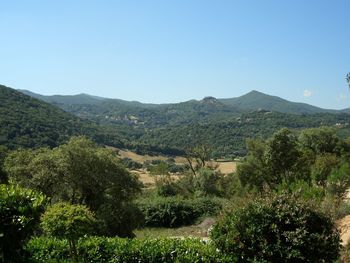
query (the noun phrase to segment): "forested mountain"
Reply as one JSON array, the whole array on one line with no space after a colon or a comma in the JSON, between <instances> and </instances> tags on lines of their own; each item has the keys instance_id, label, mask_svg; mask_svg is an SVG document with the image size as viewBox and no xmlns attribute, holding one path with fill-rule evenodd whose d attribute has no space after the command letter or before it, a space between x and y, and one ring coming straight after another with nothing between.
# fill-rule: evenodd
<instances>
[{"instance_id":1,"label":"forested mountain","mask_svg":"<svg viewBox=\"0 0 350 263\"><path fill-rule=\"evenodd\" d=\"M148 104L96 97L84 94L72 96L43 96L24 91L32 96L51 102L54 106L22 94L5 86L1 86L1 139L0 143L6 144L12 148L19 146L32 147L40 145L56 146L72 135L85 134L99 143L113 146L129 148L140 153L150 153L181 154L187 149L195 145L204 144L211 146L213 150L213 156L220 157L239 155L245 155L245 139L254 137L267 138L284 126L293 129L299 129L323 126L330 126L336 128L344 136L349 135L350 115L336 111L329 111L305 104L300 104L286 101L280 98L253 91L241 97L232 99L217 99L209 96L203 99L171 104ZM293 113L282 113L288 111Z\"/></svg>"},{"instance_id":2,"label":"forested mountain","mask_svg":"<svg viewBox=\"0 0 350 263\"><path fill-rule=\"evenodd\" d=\"M334 127L342 137L346 137L350 135L349 131L350 115L346 114L338 114L324 113L308 115L300 115L274 112L264 111L254 111L256 112L245 113L241 115L233 120L228 121L205 123L197 123L179 126L175 125L168 125L167 127L149 130L144 133L139 139L140 142L147 143L152 145L165 146L172 148L176 147L182 149L186 149L189 145L208 144L213 150L213 156L222 156L243 155L246 153L245 144L247 138L257 138L266 139L281 128L286 127L295 130L324 126Z\"/></svg>"},{"instance_id":3,"label":"forested mountain","mask_svg":"<svg viewBox=\"0 0 350 263\"><path fill-rule=\"evenodd\" d=\"M257 91L252 91L242 96L236 98L222 99L217 99L213 97L207 97L202 100L192 100L180 103L162 104L148 104L135 101L127 101L116 99L109 99L83 94L68 96L55 95L53 96L45 96L33 93L29 91L20 91L27 94L58 106L65 110L78 116L96 121L103 124L128 124L150 128L161 127L165 125L174 125L199 123L208 123L220 121L230 121L244 113L261 110L294 114L338 113L343 111L324 109L303 103L291 102L275 96L271 96Z\"/></svg>"},{"instance_id":4,"label":"forested mountain","mask_svg":"<svg viewBox=\"0 0 350 263\"><path fill-rule=\"evenodd\" d=\"M111 145L122 145L121 139L117 135L108 133L106 130L87 120L83 120L52 105L37 99L33 98L15 90L2 85L0 85L0 145L4 145L10 148L25 147L35 147L46 146L53 147L58 145L65 141L73 135L86 135L94 139L100 143L107 143Z\"/></svg>"},{"instance_id":5,"label":"forested mountain","mask_svg":"<svg viewBox=\"0 0 350 263\"><path fill-rule=\"evenodd\" d=\"M53 104L68 112L72 113L82 118L86 118L104 124L124 124L152 128L159 127L170 124L188 124L196 122L208 122L217 121L230 118L239 114L240 110L233 106L224 104L218 100L212 97L207 97L200 101L192 100L185 102L169 104L148 104L135 101L127 101L116 99L106 99L83 94L71 96L61 96L57 95L51 96L45 96L25 91L20 91L29 95Z\"/></svg>"}]
</instances>

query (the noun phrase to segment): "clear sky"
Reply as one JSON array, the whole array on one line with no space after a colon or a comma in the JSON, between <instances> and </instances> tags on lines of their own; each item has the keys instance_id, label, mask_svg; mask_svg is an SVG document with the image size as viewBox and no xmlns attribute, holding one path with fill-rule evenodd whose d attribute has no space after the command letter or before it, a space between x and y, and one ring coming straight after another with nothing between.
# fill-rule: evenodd
<instances>
[{"instance_id":1,"label":"clear sky","mask_svg":"<svg viewBox=\"0 0 350 263\"><path fill-rule=\"evenodd\" d=\"M252 90L256 90L290 100L304 102L327 108L350 108L350 92L345 80L346 73L350 71L350 0L243 0L239 1L207 0L138 0L94 0L73 0L39 1L1 0L0 8L0 83L18 89L27 89L44 95L87 93L100 96L145 102L176 102L212 96L219 98L237 97Z\"/></svg>"}]
</instances>

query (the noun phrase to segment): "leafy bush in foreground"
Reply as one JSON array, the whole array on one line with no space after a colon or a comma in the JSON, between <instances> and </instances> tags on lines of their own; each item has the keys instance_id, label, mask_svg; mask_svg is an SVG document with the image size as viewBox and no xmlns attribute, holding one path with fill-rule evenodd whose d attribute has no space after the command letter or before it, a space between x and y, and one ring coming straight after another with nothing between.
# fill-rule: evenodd
<instances>
[{"instance_id":1,"label":"leafy bush in foreground","mask_svg":"<svg viewBox=\"0 0 350 263\"><path fill-rule=\"evenodd\" d=\"M85 235L91 234L93 230L96 220L93 214L86 206L80 205L74 205L67 203L60 202L62 203L57 203L47 209L41 219L41 225L44 231L48 234L54 237L61 238L66 238L69 243L71 257L76 263L77 257L76 243L78 239Z\"/></svg>"},{"instance_id":2,"label":"leafy bush in foreground","mask_svg":"<svg viewBox=\"0 0 350 263\"><path fill-rule=\"evenodd\" d=\"M44 196L34 191L11 185L0 185L0 262L20 262L22 255L22 247L32 234L39 221L40 215L44 210L46 202Z\"/></svg>"},{"instance_id":3,"label":"leafy bush in foreground","mask_svg":"<svg viewBox=\"0 0 350 263\"><path fill-rule=\"evenodd\" d=\"M145 226L162 227L177 227L185 225L189 225L193 223L202 216L207 215L214 215L218 213L221 209L222 205L219 199L207 198L186 199L174 197L169 197L165 198L161 198L149 199L143 200L138 202L138 206L143 213L145 217Z\"/></svg>"},{"instance_id":4,"label":"leafy bush in foreground","mask_svg":"<svg viewBox=\"0 0 350 263\"><path fill-rule=\"evenodd\" d=\"M179 262L184 263L201 262L205 263L236 262L232 257L225 255L219 251L213 246L200 240L196 239L131 239L96 237L90 237L79 240L77 247L80 262L104 262L115 263L119 262L136 263L161 263ZM51 238L35 238L30 241L26 247L29 257L28 262L66 262L69 254L68 242L65 240L59 240Z\"/></svg>"},{"instance_id":5,"label":"leafy bush in foreground","mask_svg":"<svg viewBox=\"0 0 350 263\"><path fill-rule=\"evenodd\" d=\"M294 197L284 194L262 199L258 199L248 203L244 206L226 214L214 227L212 231L212 238L217 247L224 252L236 256L240 262L274 262L332 262L339 257L340 242L339 234L336 230L331 219L325 215L313 209L311 205Z\"/></svg>"}]
</instances>

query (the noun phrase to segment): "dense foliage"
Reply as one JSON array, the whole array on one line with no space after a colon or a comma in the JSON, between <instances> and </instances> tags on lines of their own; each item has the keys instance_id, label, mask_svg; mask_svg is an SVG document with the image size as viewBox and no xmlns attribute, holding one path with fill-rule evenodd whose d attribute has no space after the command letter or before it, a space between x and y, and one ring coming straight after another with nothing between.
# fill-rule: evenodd
<instances>
[{"instance_id":1,"label":"dense foliage","mask_svg":"<svg viewBox=\"0 0 350 263\"><path fill-rule=\"evenodd\" d=\"M72 205L68 203L56 203L48 208L43 215L41 219L41 226L45 232L45 233L58 238L72 240L77 240L81 237L92 233L96 221L93 214L89 210L86 206L80 205Z\"/></svg>"},{"instance_id":2,"label":"dense foliage","mask_svg":"<svg viewBox=\"0 0 350 263\"><path fill-rule=\"evenodd\" d=\"M207 198L203 198L185 199L177 197L168 197L166 198L156 198L140 200L138 202L138 206L145 216L145 225L155 227L176 227L193 224L201 217L215 215L222 209L222 203L219 199Z\"/></svg>"},{"instance_id":3,"label":"dense foliage","mask_svg":"<svg viewBox=\"0 0 350 263\"><path fill-rule=\"evenodd\" d=\"M128 239L95 237L90 237L78 241L77 247L78 253L82 262L102 262L115 263L119 262L138 263L157 263L161 262L166 263L178 262L185 263L191 263L195 262L202 263L213 263L236 262L235 258L226 255L217 250L212 245L196 239ZM68 262L69 252L67 241L50 238L35 238L30 241L26 248L30 256L29 261L34 263L45 262Z\"/></svg>"},{"instance_id":4,"label":"dense foliage","mask_svg":"<svg viewBox=\"0 0 350 263\"><path fill-rule=\"evenodd\" d=\"M332 220L327 216L319 212L308 204L295 198L285 195L279 195L268 198L255 200L250 202L243 207L226 214L214 227L212 231L212 239L216 246L224 252L229 253L238 258L238 262L333 262L338 258L340 249L339 240L340 242L339 234L334 228Z\"/></svg>"},{"instance_id":5,"label":"dense foliage","mask_svg":"<svg viewBox=\"0 0 350 263\"><path fill-rule=\"evenodd\" d=\"M212 147L211 156L216 157L233 157L238 155L242 156L246 155L245 144L246 138L258 138L267 139L275 132L284 127L292 129L300 129L324 126L338 127L340 132L346 136L350 134L347 126L350 121L350 115L339 111L328 111L308 105L299 103L293 103L257 92L252 92L238 99L221 100L209 97L199 101L191 101L180 103L158 105L90 97L85 95L54 97L36 96L60 107L66 111L99 124L99 127L91 126L91 122L86 122L85 128L81 128L82 134L88 135L97 142L120 147L124 146L142 154L159 152L172 155L182 155L191 146L206 143ZM9 116L15 116L13 111ZM62 135L67 134L61 131Z\"/></svg>"},{"instance_id":6,"label":"dense foliage","mask_svg":"<svg viewBox=\"0 0 350 263\"><path fill-rule=\"evenodd\" d=\"M132 200L136 194L140 191L140 183L136 177L128 172L120 163L113 151L99 147L89 140L84 137L73 137L69 142L51 150L50 149L26 150L18 150L9 154L5 162L5 167L10 179L23 186L38 190L51 197L53 202L62 201L67 201L73 204L82 204L88 206L96 215L97 219L101 221L99 232L106 235L113 235L128 236L132 235L132 230L138 225L141 216L136 207L132 204Z\"/></svg>"},{"instance_id":7,"label":"dense foliage","mask_svg":"<svg viewBox=\"0 0 350 263\"><path fill-rule=\"evenodd\" d=\"M8 153L8 150L6 146L0 145L0 184L8 182L7 181L7 175L5 171L3 165L4 167L4 162L6 157Z\"/></svg>"},{"instance_id":8,"label":"dense foliage","mask_svg":"<svg viewBox=\"0 0 350 263\"><path fill-rule=\"evenodd\" d=\"M334 114L326 113L322 114L306 115L285 114L281 113L260 111L243 114L238 117L225 120L226 121L195 122L184 125L169 125L165 127L157 128L149 130L139 137L138 141L152 145L165 146L172 148L186 149L191 145L199 145L204 142L212 147L211 157L227 157L242 156L246 155L245 142L247 138L256 138L267 139L275 132L285 127L294 130L298 130L323 126L329 126L336 127L339 132L348 131L346 124L350 122L350 115L346 114ZM339 126L335 126L338 122ZM347 132L345 136L349 135Z\"/></svg>"},{"instance_id":9,"label":"dense foliage","mask_svg":"<svg viewBox=\"0 0 350 263\"><path fill-rule=\"evenodd\" d=\"M68 262L68 253L74 261L107 262L219 262L230 259L224 255L231 254L231 261L246 262L329 262L337 258L339 250L339 236L334 230L331 218L349 214L350 206L343 200L350 185L350 140L342 139L350 135L348 126L350 114L319 113L323 110L302 105L301 109L309 113L320 112L310 115L293 112L294 105L288 104L290 114L261 110L249 112L236 109L245 105L236 100L218 100L212 97L178 104L154 105L92 97L87 95L70 96L68 104L60 95L52 102L55 106L30 98L4 86L0 86L0 183L15 183L42 193L49 197L52 205L42 218L42 229L35 234L47 233L48 238L34 238L26 248L33 262L59 261ZM0 234L3 256L9 258L20 254L21 247L32 233L43 207L43 201L37 206L30 202L36 200L35 193L28 192L29 200L12 190L11 186L4 186L6 190L0 198L3 223ZM213 232L214 242L218 247L191 240L134 240L110 239L105 236L131 237L136 226L168 227L172 228L197 223L202 217L217 215L226 203L233 210L219 221ZM96 143L133 149L140 153L153 153L182 154L188 163L180 165L172 158L139 163L129 159L118 159L115 151L97 146ZM221 175L211 157L223 157L227 160L249 152L240 160L236 172L229 175ZM138 170L145 169L155 178L155 186L147 188L125 168ZM261 95L254 92L243 98L247 105ZM5 232L12 227L20 234L5 240ZM93 227L98 237L87 237ZM283 101L274 98L275 106L280 107ZM74 116L57 108L57 105L80 117ZM317 204L318 209L309 204L309 199ZM77 134L84 134L88 137L71 137ZM233 202L226 202L219 198L230 198ZM16 240L10 245L5 241Z\"/></svg>"},{"instance_id":10,"label":"dense foliage","mask_svg":"<svg viewBox=\"0 0 350 263\"><path fill-rule=\"evenodd\" d=\"M32 190L24 189L17 186L0 184L0 261L5 262L21 262L23 254L22 249L25 243L31 236L37 226L41 214L44 210L46 202L44 196Z\"/></svg>"},{"instance_id":11,"label":"dense foliage","mask_svg":"<svg viewBox=\"0 0 350 263\"><path fill-rule=\"evenodd\" d=\"M245 161L237 167L237 174L242 184L257 188L261 190L265 187L273 189L284 182L291 183L295 181L301 180L325 186L327 180L335 170L341 163L341 159L347 159L348 157L346 153L348 149L348 145L336 136L335 130L324 127L317 129L312 129L304 130L298 137L287 129L282 129L274 134L270 139L265 142L258 140L249 140L247 144L248 148L248 155Z\"/></svg>"},{"instance_id":12,"label":"dense foliage","mask_svg":"<svg viewBox=\"0 0 350 263\"><path fill-rule=\"evenodd\" d=\"M69 244L71 257L73 261L78 262L78 258L76 246L77 240L82 237L86 235L92 234L96 223L96 219L86 206L80 205L72 205L68 203L56 203L47 209L43 215L41 219L41 226L45 233L50 236L62 239L67 239Z\"/></svg>"},{"instance_id":13,"label":"dense foliage","mask_svg":"<svg viewBox=\"0 0 350 263\"><path fill-rule=\"evenodd\" d=\"M73 135L85 135L95 140L96 142L120 147L124 145L124 140L114 131L107 127L101 127L89 121L81 119L54 106L37 99L30 97L8 87L0 85L0 145L5 145L12 150L19 147L31 148L35 148L44 146L53 147L57 146L66 141Z\"/></svg>"}]
</instances>

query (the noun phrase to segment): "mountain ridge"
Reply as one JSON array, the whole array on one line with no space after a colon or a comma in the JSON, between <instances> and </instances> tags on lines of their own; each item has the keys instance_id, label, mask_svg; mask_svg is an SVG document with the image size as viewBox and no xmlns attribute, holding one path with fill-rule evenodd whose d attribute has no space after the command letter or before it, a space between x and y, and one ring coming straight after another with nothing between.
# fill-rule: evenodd
<instances>
[{"instance_id":1,"label":"mountain ridge","mask_svg":"<svg viewBox=\"0 0 350 263\"><path fill-rule=\"evenodd\" d=\"M81 94L72 98L68 102L73 104L47 103L4 86L0 86L0 144L6 145L10 148L47 146L54 147L67 140L72 135L86 135L101 144L129 149L142 154L161 153L171 155L183 154L192 145L206 144L213 148L213 156L228 158L238 155L242 156L246 153L245 142L246 138L257 138L266 139L279 129L285 127L296 131L307 128L326 126L336 129L344 138L350 136L350 115L342 112L309 114L300 114L282 113L259 109L261 105L251 104L256 108L244 110L237 108L237 101L225 101L212 97L206 97L201 100L192 100L180 103L159 105L138 103L119 100L106 99L94 104L76 104L81 97L91 99L95 102L100 98L91 98L85 94ZM285 100L254 91L239 100L246 107L244 100L261 102L259 98L282 102L285 107ZM58 98L67 103L63 95Z\"/></svg>"},{"instance_id":2,"label":"mountain ridge","mask_svg":"<svg viewBox=\"0 0 350 263\"><path fill-rule=\"evenodd\" d=\"M106 103L110 104L117 103L132 107L149 108L153 108L187 104L196 102L200 103L209 102L212 104L222 103L223 104L230 107L234 107L236 110L245 111L264 110L277 112L297 114L331 113L341 113L343 112L350 113L350 108L342 109L338 110L321 108L310 104L290 101L277 96L266 94L257 90L253 90L241 96L230 98L217 98L210 96L205 97L199 101L194 99L186 101L174 103L145 103L137 101L130 101L114 98L101 97L82 93L74 95L43 95L32 92L28 90L18 90L25 94L45 101L50 103L57 104L79 105L86 104L101 104ZM213 102L215 98L215 103Z\"/></svg>"}]
</instances>

